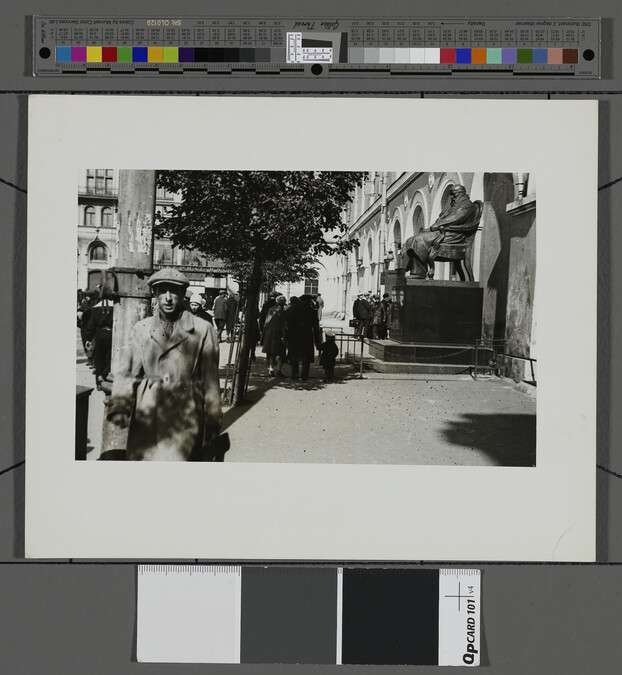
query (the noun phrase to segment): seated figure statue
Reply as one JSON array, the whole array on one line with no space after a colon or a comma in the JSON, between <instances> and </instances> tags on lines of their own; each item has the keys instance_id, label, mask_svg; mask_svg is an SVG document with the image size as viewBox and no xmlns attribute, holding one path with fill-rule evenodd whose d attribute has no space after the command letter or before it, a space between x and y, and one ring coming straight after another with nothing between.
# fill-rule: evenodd
<instances>
[{"instance_id":1,"label":"seated figure statue","mask_svg":"<svg viewBox=\"0 0 622 675\"><path fill-rule=\"evenodd\" d=\"M476 215L479 211L477 207L470 199L463 185L454 185L450 190L451 203L449 207L440 214L429 230L423 230L406 240L402 250L405 254L402 258L401 266L415 278L424 279L428 277L433 277L434 269L433 259L441 243L456 244L462 243L476 230L478 225Z\"/></svg>"}]
</instances>

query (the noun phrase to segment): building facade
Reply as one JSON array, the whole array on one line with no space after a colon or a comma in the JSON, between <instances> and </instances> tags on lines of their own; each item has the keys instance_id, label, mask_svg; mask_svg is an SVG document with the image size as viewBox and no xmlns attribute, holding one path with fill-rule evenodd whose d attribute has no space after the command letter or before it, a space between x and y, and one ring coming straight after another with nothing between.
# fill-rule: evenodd
<instances>
[{"instance_id":1,"label":"building facade","mask_svg":"<svg viewBox=\"0 0 622 675\"><path fill-rule=\"evenodd\" d=\"M479 200L483 203L483 213L473 245L473 270L475 279L484 289L482 338L505 341L510 374L516 379L536 381L537 356L536 303L537 299L536 252L536 177L523 173L406 172L370 172L364 185L356 189L352 201L344 213L348 239L357 244L349 255L324 257L318 267L318 287L325 301L325 310L344 318L351 318L353 301L361 291L382 295L386 289L386 273L397 269L403 260L402 247L407 239L423 229L427 231L450 202L450 190L453 185L463 185L472 201ZM435 279L448 281L457 279L454 263L438 262L435 266Z\"/></svg>"},{"instance_id":2,"label":"building facade","mask_svg":"<svg viewBox=\"0 0 622 675\"><path fill-rule=\"evenodd\" d=\"M81 175L78 190L77 286L81 290L95 290L100 280L102 270L114 267L117 259L119 242L118 217L119 171L114 169L88 169ZM237 291L238 285L232 278L221 261L207 257L199 252L174 247L168 238L156 238L153 245L153 268L176 267L190 279L192 290L214 296L222 289ZM181 197L158 187L156 191L156 212L164 215Z\"/></svg>"}]
</instances>

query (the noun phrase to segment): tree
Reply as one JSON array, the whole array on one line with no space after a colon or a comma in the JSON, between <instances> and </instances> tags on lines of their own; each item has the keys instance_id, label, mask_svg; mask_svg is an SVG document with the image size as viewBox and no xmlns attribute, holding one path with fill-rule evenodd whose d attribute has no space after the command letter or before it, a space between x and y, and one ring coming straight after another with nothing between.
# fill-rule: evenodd
<instances>
[{"instance_id":1,"label":"tree","mask_svg":"<svg viewBox=\"0 0 622 675\"><path fill-rule=\"evenodd\" d=\"M223 259L245 283L247 295L240 358L240 371L234 383L236 405L243 401L246 375L249 366L253 323L257 318L260 287L270 274L280 269L292 280L302 277L318 255L341 253L352 249L354 244L342 237L345 227L342 221L342 210L351 199L353 189L363 181L366 172L262 171L163 171L158 174L158 184L172 192L180 193L182 198L158 225L158 234L170 237L175 246L195 249Z\"/></svg>"}]
</instances>

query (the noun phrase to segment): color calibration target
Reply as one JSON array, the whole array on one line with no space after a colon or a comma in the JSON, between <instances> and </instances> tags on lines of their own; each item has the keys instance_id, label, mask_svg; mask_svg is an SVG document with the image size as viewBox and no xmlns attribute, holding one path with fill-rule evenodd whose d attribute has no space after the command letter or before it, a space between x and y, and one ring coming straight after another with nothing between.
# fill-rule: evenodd
<instances>
[{"instance_id":1,"label":"color calibration target","mask_svg":"<svg viewBox=\"0 0 622 675\"><path fill-rule=\"evenodd\" d=\"M138 568L138 598L137 655L141 662L212 663L263 663L413 665L480 665L480 570L443 569L292 567L266 567L145 565Z\"/></svg>"},{"instance_id":2,"label":"color calibration target","mask_svg":"<svg viewBox=\"0 0 622 675\"><path fill-rule=\"evenodd\" d=\"M133 75L149 72L186 75L233 74L244 75L269 74L289 76L387 76L438 75L507 77L516 75L591 78L600 78L600 18L536 19L456 19L441 18L292 20L280 19L238 19L186 18L182 19L34 17L34 74L38 76L75 74L106 75L111 73Z\"/></svg>"}]
</instances>

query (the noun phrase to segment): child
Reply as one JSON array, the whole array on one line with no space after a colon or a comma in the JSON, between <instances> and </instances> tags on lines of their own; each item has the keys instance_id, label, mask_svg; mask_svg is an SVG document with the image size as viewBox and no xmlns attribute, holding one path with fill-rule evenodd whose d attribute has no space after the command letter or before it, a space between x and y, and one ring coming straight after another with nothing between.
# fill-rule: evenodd
<instances>
[{"instance_id":1,"label":"child","mask_svg":"<svg viewBox=\"0 0 622 675\"><path fill-rule=\"evenodd\" d=\"M335 337L333 333L326 332L325 337L325 342L321 344L320 349L321 354L320 359L320 365L324 366L325 375L324 382L330 382L334 377L334 371L336 359L339 352L339 350L335 342Z\"/></svg>"}]
</instances>

